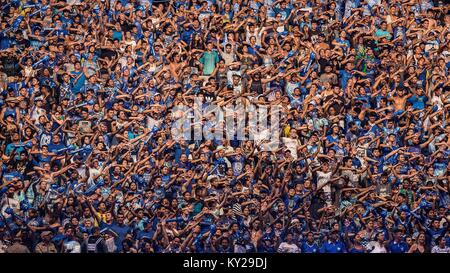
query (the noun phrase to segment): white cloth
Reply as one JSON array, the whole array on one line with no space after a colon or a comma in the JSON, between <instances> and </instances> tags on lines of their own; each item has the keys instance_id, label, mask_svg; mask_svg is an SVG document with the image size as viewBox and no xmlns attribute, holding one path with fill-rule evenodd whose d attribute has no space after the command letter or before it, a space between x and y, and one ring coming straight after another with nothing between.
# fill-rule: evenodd
<instances>
[{"instance_id":1,"label":"white cloth","mask_svg":"<svg viewBox=\"0 0 450 273\"><path fill-rule=\"evenodd\" d=\"M298 158L297 151L298 143L297 139L295 139L283 137L282 140L283 143L291 153L292 157L296 160Z\"/></svg>"},{"instance_id":2,"label":"white cloth","mask_svg":"<svg viewBox=\"0 0 450 273\"><path fill-rule=\"evenodd\" d=\"M290 244L286 242L282 242L279 246L278 248L278 252L281 253L300 253L300 250L297 245L296 245L292 243Z\"/></svg>"}]
</instances>

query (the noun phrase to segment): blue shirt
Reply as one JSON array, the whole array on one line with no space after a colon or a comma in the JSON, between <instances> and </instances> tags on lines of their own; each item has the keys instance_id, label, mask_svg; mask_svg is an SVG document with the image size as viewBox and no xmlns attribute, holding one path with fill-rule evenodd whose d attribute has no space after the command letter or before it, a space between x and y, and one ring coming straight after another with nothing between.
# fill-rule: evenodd
<instances>
[{"instance_id":1,"label":"blue shirt","mask_svg":"<svg viewBox=\"0 0 450 273\"><path fill-rule=\"evenodd\" d=\"M319 253L320 249L317 243L315 242L311 245L310 246L308 242L303 242L301 246L301 252L304 253Z\"/></svg>"},{"instance_id":2,"label":"blue shirt","mask_svg":"<svg viewBox=\"0 0 450 273\"><path fill-rule=\"evenodd\" d=\"M339 241L334 242L328 241L323 244L321 249L320 250L321 253L346 253L346 249L343 243Z\"/></svg>"},{"instance_id":3,"label":"blue shirt","mask_svg":"<svg viewBox=\"0 0 450 273\"><path fill-rule=\"evenodd\" d=\"M181 34L181 41L182 39L185 43L190 44L192 39L192 35L196 32L191 28L187 29L189 30L184 30Z\"/></svg>"},{"instance_id":4,"label":"blue shirt","mask_svg":"<svg viewBox=\"0 0 450 273\"><path fill-rule=\"evenodd\" d=\"M339 70L339 74L340 84L341 88L345 89L350 78L351 79L353 76L353 74L345 70Z\"/></svg>"},{"instance_id":5,"label":"blue shirt","mask_svg":"<svg viewBox=\"0 0 450 273\"><path fill-rule=\"evenodd\" d=\"M423 110L425 107L426 101L427 103L428 99L425 95L420 96L414 95L408 99L408 102L412 103L412 105L415 110Z\"/></svg>"},{"instance_id":6,"label":"blue shirt","mask_svg":"<svg viewBox=\"0 0 450 273\"><path fill-rule=\"evenodd\" d=\"M152 239L153 235L154 235L154 231L152 230L147 231L143 230L144 231L139 231L137 237L138 240L140 240L144 238Z\"/></svg>"},{"instance_id":7,"label":"blue shirt","mask_svg":"<svg viewBox=\"0 0 450 273\"><path fill-rule=\"evenodd\" d=\"M57 153L60 150L65 148L65 145L61 143L56 144L52 143L51 143L49 144L48 145L48 150L53 153Z\"/></svg>"},{"instance_id":8,"label":"blue shirt","mask_svg":"<svg viewBox=\"0 0 450 273\"><path fill-rule=\"evenodd\" d=\"M122 249L122 242L125 238L126 234L129 233L130 229L129 225L122 224L124 225L120 225L116 223L110 224L112 225L107 225L106 223L102 222L100 224L101 228L108 227L118 235L115 239L115 244L117 248L117 251L121 251Z\"/></svg>"},{"instance_id":9,"label":"blue shirt","mask_svg":"<svg viewBox=\"0 0 450 273\"><path fill-rule=\"evenodd\" d=\"M393 242L389 243L388 248L389 252L394 253L406 253L408 250L408 245L404 242L403 241L399 242L391 241Z\"/></svg>"},{"instance_id":10,"label":"blue shirt","mask_svg":"<svg viewBox=\"0 0 450 273\"><path fill-rule=\"evenodd\" d=\"M333 137L332 135L328 135L326 138L326 140L330 143L328 144L335 143L335 146L338 142L339 136Z\"/></svg>"},{"instance_id":11,"label":"blue shirt","mask_svg":"<svg viewBox=\"0 0 450 273\"><path fill-rule=\"evenodd\" d=\"M287 8L282 9L275 7L274 9L273 7L273 12L274 10L275 14L281 14L281 20L286 20L289 16L291 12L291 9Z\"/></svg>"},{"instance_id":12,"label":"blue shirt","mask_svg":"<svg viewBox=\"0 0 450 273\"><path fill-rule=\"evenodd\" d=\"M347 40L339 38L337 38L336 41L337 42L344 45L340 46L346 51L350 48L350 42Z\"/></svg>"},{"instance_id":13,"label":"blue shirt","mask_svg":"<svg viewBox=\"0 0 450 273\"><path fill-rule=\"evenodd\" d=\"M80 71L80 72L73 71L70 73L76 77L72 79L71 82L73 85L72 92L76 94L77 93L81 92L81 90L84 86L86 81L86 78L83 72ZM76 78L81 74L82 74L78 79Z\"/></svg>"},{"instance_id":14,"label":"blue shirt","mask_svg":"<svg viewBox=\"0 0 450 273\"><path fill-rule=\"evenodd\" d=\"M435 229L428 228L426 232L429 237L431 245L433 246L435 245L435 241L441 236L445 234L446 230L445 228Z\"/></svg>"},{"instance_id":15,"label":"blue shirt","mask_svg":"<svg viewBox=\"0 0 450 273\"><path fill-rule=\"evenodd\" d=\"M16 155L17 155L23 152L24 151L25 151L24 147L22 146L17 147L15 146L16 144L11 143L6 146L5 153L6 155L10 155L14 149L16 149L15 151ZM20 141L18 145L20 145L23 143L21 142Z\"/></svg>"}]
</instances>

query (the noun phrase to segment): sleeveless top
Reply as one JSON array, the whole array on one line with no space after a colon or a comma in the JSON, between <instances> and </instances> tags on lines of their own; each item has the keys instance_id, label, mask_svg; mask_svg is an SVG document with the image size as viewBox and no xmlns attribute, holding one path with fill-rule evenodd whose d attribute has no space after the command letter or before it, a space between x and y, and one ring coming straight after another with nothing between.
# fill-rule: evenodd
<instances>
[{"instance_id":1,"label":"sleeveless top","mask_svg":"<svg viewBox=\"0 0 450 273\"><path fill-rule=\"evenodd\" d=\"M6 121L6 117L9 115L12 115L14 119L15 117L16 119L16 108L14 107L15 108L6 107L5 109L4 118Z\"/></svg>"}]
</instances>

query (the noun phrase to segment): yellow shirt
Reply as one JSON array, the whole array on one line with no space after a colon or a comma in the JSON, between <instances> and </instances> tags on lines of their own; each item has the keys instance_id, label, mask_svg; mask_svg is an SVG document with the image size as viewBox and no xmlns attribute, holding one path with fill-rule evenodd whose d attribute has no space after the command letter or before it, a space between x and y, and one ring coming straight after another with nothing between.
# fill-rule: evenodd
<instances>
[{"instance_id":1,"label":"yellow shirt","mask_svg":"<svg viewBox=\"0 0 450 273\"><path fill-rule=\"evenodd\" d=\"M99 218L102 220L100 221L106 222L106 213L103 213L97 212L98 219ZM99 225L97 218L95 218L94 226L96 227L100 226Z\"/></svg>"}]
</instances>

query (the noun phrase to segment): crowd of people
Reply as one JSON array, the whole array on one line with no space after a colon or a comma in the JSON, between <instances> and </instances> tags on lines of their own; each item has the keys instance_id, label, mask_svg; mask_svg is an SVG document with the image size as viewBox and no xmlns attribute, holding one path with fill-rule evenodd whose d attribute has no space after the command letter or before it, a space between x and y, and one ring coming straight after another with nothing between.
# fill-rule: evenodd
<instances>
[{"instance_id":1,"label":"crowd of people","mask_svg":"<svg viewBox=\"0 0 450 273\"><path fill-rule=\"evenodd\" d=\"M87 252L152 253L287 253L450 253L449 214L450 76L450 6L444 1L418 0L124 0L1 0L0 38L0 252L67 253ZM194 99L200 99L205 106L225 106L240 103L281 108L279 148L268 150L261 147L270 140L240 140L231 138L178 139L171 134L176 106L192 107ZM212 131L219 122L213 114L200 121Z\"/></svg>"}]
</instances>

